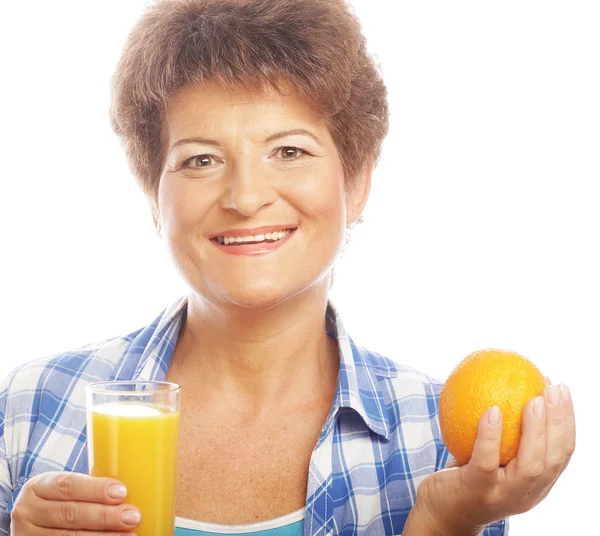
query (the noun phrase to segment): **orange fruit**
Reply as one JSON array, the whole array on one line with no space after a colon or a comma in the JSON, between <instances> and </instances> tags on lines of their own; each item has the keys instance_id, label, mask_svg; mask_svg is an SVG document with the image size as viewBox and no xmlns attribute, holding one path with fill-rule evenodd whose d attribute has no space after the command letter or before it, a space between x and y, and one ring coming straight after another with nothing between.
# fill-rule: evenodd
<instances>
[{"instance_id":1,"label":"orange fruit","mask_svg":"<svg viewBox=\"0 0 600 536\"><path fill-rule=\"evenodd\" d=\"M523 408L528 400L541 394L546 384L544 376L532 362L515 352L492 349L485 349L469 355L452 371L442 388L439 401L439 414L442 437L449 451L460 464L464 465L470 460L478 429L478 424L484 412L494 405L499 406L502 414L502 432L500 456L500 465L507 465L517 454L521 433L521 420Z\"/></svg>"}]
</instances>

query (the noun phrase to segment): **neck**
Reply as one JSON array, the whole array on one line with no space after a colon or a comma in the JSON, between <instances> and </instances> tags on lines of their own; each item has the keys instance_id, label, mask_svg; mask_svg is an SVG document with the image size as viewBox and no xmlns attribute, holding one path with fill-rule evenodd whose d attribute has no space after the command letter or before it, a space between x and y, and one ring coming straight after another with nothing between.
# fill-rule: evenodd
<instances>
[{"instance_id":1,"label":"neck","mask_svg":"<svg viewBox=\"0 0 600 536\"><path fill-rule=\"evenodd\" d=\"M193 394L206 402L224 401L228 406L246 408L255 415L275 406L320 403L323 397L331 401L335 387L339 365L337 343L326 334L325 318L329 283L299 294L281 303L268 307L252 308L229 305L216 307L194 295L190 296L186 321L179 338L168 375L183 379L188 386L193 385Z\"/></svg>"}]
</instances>

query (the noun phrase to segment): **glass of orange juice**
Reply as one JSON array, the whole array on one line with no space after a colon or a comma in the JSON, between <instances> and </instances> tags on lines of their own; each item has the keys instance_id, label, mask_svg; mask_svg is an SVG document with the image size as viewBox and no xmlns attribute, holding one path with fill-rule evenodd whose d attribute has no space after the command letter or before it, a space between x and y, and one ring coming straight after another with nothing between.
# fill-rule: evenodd
<instances>
[{"instance_id":1,"label":"glass of orange juice","mask_svg":"<svg viewBox=\"0 0 600 536\"><path fill-rule=\"evenodd\" d=\"M142 515L142 522L134 531L139 536L170 536L174 535L179 418L180 387L175 383L147 381L113 381L93 383L86 386L87 437L90 475L116 478L124 483L128 491L125 501L139 509Z\"/></svg>"}]
</instances>

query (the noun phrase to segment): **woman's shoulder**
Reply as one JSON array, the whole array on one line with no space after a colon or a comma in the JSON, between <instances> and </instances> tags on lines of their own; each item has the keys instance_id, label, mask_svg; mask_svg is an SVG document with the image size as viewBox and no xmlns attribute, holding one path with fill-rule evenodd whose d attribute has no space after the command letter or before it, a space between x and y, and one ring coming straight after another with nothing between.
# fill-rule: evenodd
<instances>
[{"instance_id":1,"label":"woman's shoulder","mask_svg":"<svg viewBox=\"0 0 600 536\"><path fill-rule=\"evenodd\" d=\"M395 356L393 357L386 356L380 353L352 343L352 349L356 359L363 364L379 382L383 382L393 387L395 393L399 396L403 394L407 396L413 393L423 393L439 395L443 382L435 377L428 374L411 366L404 364L402 359Z\"/></svg>"},{"instance_id":2,"label":"woman's shoulder","mask_svg":"<svg viewBox=\"0 0 600 536\"><path fill-rule=\"evenodd\" d=\"M448 458L439 427L438 416L438 403L443 382L434 377L411 366L404 364L397 356L389 357L352 343L352 348L361 394L365 393L364 402L366 408L370 408L369 417L375 423L379 422L381 430L385 432L385 444L391 453L402 451L410 452L411 466L417 467L420 463L438 469L444 466Z\"/></svg>"},{"instance_id":3,"label":"woman's shoulder","mask_svg":"<svg viewBox=\"0 0 600 536\"><path fill-rule=\"evenodd\" d=\"M17 367L6 377L0 380L0 412L2 397L10 393L25 392L32 394L39 389L61 391L68 389L78 380L89 383L97 381L105 381L118 376L122 380L133 374L142 355L147 346L160 343L166 338L172 340L178 329L186 301L180 298L161 313L151 323L130 333L92 343L70 350L31 360Z\"/></svg>"},{"instance_id":4,"label":"woman's shoulder","mask_svg":"<svg viewBox=\"0 0 600 536\"><path fill-rule=\"evenodd\" d=\"M92 343L78 348L30 360L16 367L5 377L0 382L0 412L5 412L9 406L14 410L31 403L31 399L40 396L43 392L49 393L58 398L64 397L68 392L72 392L75 385L79 383L88 383L109 379L129 349L138 331L130 334Z\"/></svg>"},{"instance_id":5,"label":"woman's shoulder","mask_svg":"<svg viewBox=\"0 0 600 536\"><path fill-rule=\"evenodd\" d=\"M416 448L418 442L419 448L433 440L437 442L441 439L437 423L439 397L443 382L415 368L402 363L400 359L389 357L357 345L351 341L351 345L359 395L365 407L370 409L370 415L381 422L384 429L396 434L404 435L403 443L409 443ZM414 438L417 443L410 443Z\"/></svg>"},{"instance_id":6,"label":"woman's shoulder","mask_svg":"<svg viewBox=\"0 0 600 536\"><path fill-rule=\"evenodd\" d=\"M0 456L9 462L13 486L17 485L17 478L28 478L31 474L68 467L72 470L71 457L72 453L82 449L85 423L85 386L93 382L109 380L120 367L136 335L131 334L94 343L72 350L28 361L16 368L0 382ZM77 455L75 460L84 460Z\"/></svg>"}]
</instances>

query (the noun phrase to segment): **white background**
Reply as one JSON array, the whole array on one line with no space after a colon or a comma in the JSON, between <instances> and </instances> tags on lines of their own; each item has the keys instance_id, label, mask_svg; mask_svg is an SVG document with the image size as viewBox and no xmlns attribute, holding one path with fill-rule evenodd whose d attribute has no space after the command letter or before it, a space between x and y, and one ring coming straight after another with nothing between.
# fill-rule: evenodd
<instances>
[{"instance_id":1,"label":"white background","mask_svg":"<svg viewBox=\"0 0 600 536\"><path fill-rule=\"evenodd\" d=\"M513 349L531 358L554 382L567 382L572 389L578 417L578 448L570 466L548 498L534 510L512 519L512 535L591 534L597 532L598 458L595 450L600 311L599 211L600 148L600 7L595 1L395 2L388 0L354 0L371 49L379 59L389 88L391 126L364 219L338 268L333 296L352 335L359 343L441 379L470 351L490 346ZM143 9L143 0L37 2L4 2L0 12L2 119L1 138L1 332L0 377L21 362L135 330L153 319L166 305L185 292L153 230L148 206L136 186L107 120L109 80L128 31Z\"/></svg>"}]
</instances>

